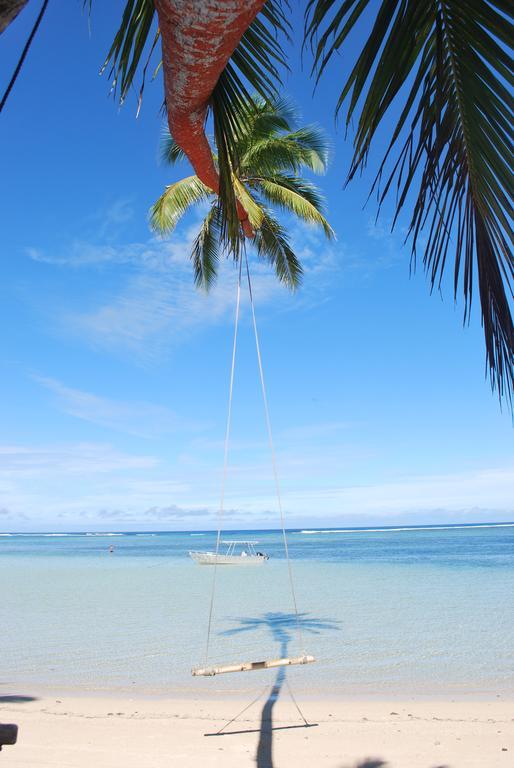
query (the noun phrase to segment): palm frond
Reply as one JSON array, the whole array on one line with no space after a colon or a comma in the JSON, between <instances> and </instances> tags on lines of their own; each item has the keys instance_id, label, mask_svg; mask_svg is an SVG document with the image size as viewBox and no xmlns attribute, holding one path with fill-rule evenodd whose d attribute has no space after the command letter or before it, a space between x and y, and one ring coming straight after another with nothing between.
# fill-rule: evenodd
<instances>
[{"instance_id":1,"label":"palm frond","mask_svg":"<svg viewBox=\"0 0 514 768\"><path fill-rule=\"evenodd\" d=\"M316 126L308 126L293 132L279 134L273 133L260 139L253 140L253 135L250 135L246 150L240 159L240 167L251 172L251 169L258 168L269 173L287 169L297 173L306 167L316 173L324 173L328 164L329 150L328 143L322 131Z\"/></svg>"},{"instance_id":2,"label":"palm frond","mask_svg":"<svg viewBox=\"0 0 514 768\"><path fill-rule=\"evenodd\" d=\"M162 134L161 151L161 157L162 161L170 165L173 165L183 160L187 160L187 157L181 148L175 141L171 135L167 126L163 130Z\"/></svg>"},{"instance_id":3,"label":"palm frond","mask_svg":"<svg viewBox=\"0 0 514 768\"><path fill-rule=\"evenodd\" d=\"M316 187L305 180L297 177L282 174L271 177L261 177L254 180L249 180L250 185L256 184L258 188L269 202L283 209L292 213L304 221L312 223L322 227L327 238L331 239L336 236L322 212L324 204L323 199Z\"/></svg>"},{"instance_id":4,"label":"palm frond","mask_svg":"<svg viewBox=\"0 0 514 768\"><path fill-rule=\"evenodd\" d=\"M252 93L257 93L266 102L277 96L277 88L280 83L280 70L288 67L279 40L288 38L290 26L285 10L288 6L287 0L268 0L260 13L246 31L227 66L221 75L211 96L210 105L213 115L215 144L217 148L220 178L219 195L222 202L222 237L237 256L242 239L234 192L231 181L232 168L237 165L236 152L238 138L242 135L255 109ZM145 73L159 36L159 30L153 37L153 44L148 44L155 13L154 0L127 0L120 25L108 54L102 71L110 65L113 91L118 92L122 102L132 85L144 52L148 50L139 97L141 103ZM85 4L91 5L94 0L84 0ZM178 155L173 155L166 160L174 160Z\"/></svg>"},{"instance_id":5,"label":"palm frond","mask_svg":"<svg viewBox=\"0 0 514 768\"><path fill-rule=\"evenodd\" d=\"M110 65L109 76L112 81L112 90L119 93L120 102L124 101L131 87L149 38L156 11L153 0L127 0L119 27L102 68L102 72ZM156 30L144 70L139 95L139 101L141 100L144 84L144 76L149 60L157 42L160 33ZM85 4L92 5L93 0L85 0Z\"/></svg>"},{"instance_id":6,"label":"palm frond","mask_svg":"<svg viewBox=\"0 0 514 768\"><path fill-rule=\"evenodd\" d=\"M284 12L281 0L268 0L259 14L245 32L231 58L228 69L237 70L237 75L241 95L252 113L255 103L250 94L257 93L265 102L277 94L277 87L281 81L280 72L281 68L288 68L281 46L278 40L278 33L282 33L283 37L289 38L290 24ZM245 86L246 82L250 86L250 92Z\"/></svg>"},{"instance_id":7,"label":"palm frond","mask_svg":"<svg viewBox=\"0 0 514 768\"><path fill-rule=\"evenodd\" d=\"M212 287L216 280L220 251L220 212L218 203L214 202L203 222L200 231L193 244L191 255L191 259L193 263L195 285L207 291Z\"/></svg>"},{"instance_id":8,"label":"palm frond","mask_svg":"<svg viewBox=\"0 0 514 768\"><path fill-rule=\"evenodd\" d=\"M267 211L264 217L261 227L255 234L254 242L258 255L269 262L274 268L279 280L292 290L296 290L301 284L303 272L302 267L290 244L285 231L274 217Z\"/></svg>"},{"instance_id":9,"label":"palm frond","mask_svg":"<svg viewBox=\"0 0 514 768\"><path fill-rule=\"evenodd\" d=\"M313 184L295 175L282 172L267 174L260 169L258 174L249 177L245 168L231 169L231 184L236 203L242 206L247 213L254 236L246 241L253 243L259 256L266 259L274 268L279 280L293 289L300 285L302 273L302 268L284 229L274 217L262 200L282 209L305 221L320 225L329 239L334 234L323 213L324 200ZM223 229L223 200L217 196L194 244L191 256L195 272L195 283L207 289L215 279L221 251L238 261L242 254L230 246ZM152 225L160 232L169 231L191 204L202 197L212 195L206 187L199 185L198 177L190 177L169 187L157 202L152 210ZM277 120L273 120L274 102L264 103L259 97L255 97L255 113L254 126L264 117L257 129L257 142L261 141L266 129L272 133L289 128L293 113L289 105L282 101L277 104L278 115ZM242 248L246 238L239 224L238 244ZM249 149L255 136L251 131L245 139ZM168 141L165 150L175 155L173 144Z\"/></svg>"},{"instance_id":10,"label":"palm frond","mask_svg":"<svg viewBox=\"0 0 514 768\"><path fill-rule=\"evenodd\" d=\"M266 101L254 94L253 98L255 106L253 113L250 118L245 127L245 133L243 137L247 135L251 136L253 141L267 137L272 134L278 132L291 132L297 124L299 119L298 110L291 100L285 97L276 96L270 101Z\"/></svg>"},{"instance_id":11,"label":"palm frond","mask_svg":"<svg viewBox=\"0 0 514 768\"><path fill-rule=\"evenodd\" d=\"M340 94L337 111L347 103L346 122L358 118L349 180L362 169L385 115L397 108L396 123L375 183L386 180L378 198L381 205L391 188L396 185L396 219L405 205L412 205L410 219L413 259L423 230L428 232L423 261L433 287L440 284L452 253L455 297L461 289L464 297L464 316L469 318L474 286L478 284L486 349L486 361L493 388L511 401L514 388L514 328L512 318L514 263L511 249L513 177L511 167L513 101L512 94L513 77L508 49L512 44L513 28L509 18L509 5L503 0L382 0L374 14L374 22ZM314 49L318 79L335 53L341 49L354 26L368 9L371 0L308 0L306 30Z\"/></svg>"},{"instance_id":12,"label":"palm frond","mask_svg":"<svg viewBox=\"0 0 514 768\"><path fill-rule=\"evenodd\" d=\"M232 184L237 199L242 205L247 213L251 225L254 230L259 229L262 224L264 214L262 209L246 188L244 184L239 180L235 174L232 174Z\"/></svg>"},{"instance_id":13,"label":"palm frond","mask_svg":"<svg viewBox=\"0 0 514 768\"><path fill-rule=\"evenodd\" d=\"M330 152L330 144L324 131L318 125L309 125L299 129L294 132L289 134L289 139L295 142L301 149L304 155L302 162L304 166L319 174L324 174L328 167Z\"/></svg>"},{"instance_id":14,"label":"palm frond","mask_svg":"<svg viewBox=\"0 0 514 768\"><path fill-rule=\"evenodd\" d=\"M280 78L280 70L288 67L277 36L288 37L290 25L282 6L283 0L268 0L263 9L246 31L232 57L219 79L211 97L211 107L213 115L215 144L217 148L220 179L219 195L222 202L222 236L237 257L242 241L234 191L231 180L232 169L238 166L237 145L255 111L255 102L252 96L256 92L266 102L276 97Z\"/></svg>"},{"instance_id":15,"label":"palm frond","mask_svg":"<svg viewBox=\"0 0 514 768\"><path fill-rule=\"evenodd\" d=\"M212 197L212 192L199 180L197 176L193 175L176 182L168 186L152 207L150 213L150 223L152 228L161 234L170 234L180 219L193 204Z\"/></svg>"}]
</instances>

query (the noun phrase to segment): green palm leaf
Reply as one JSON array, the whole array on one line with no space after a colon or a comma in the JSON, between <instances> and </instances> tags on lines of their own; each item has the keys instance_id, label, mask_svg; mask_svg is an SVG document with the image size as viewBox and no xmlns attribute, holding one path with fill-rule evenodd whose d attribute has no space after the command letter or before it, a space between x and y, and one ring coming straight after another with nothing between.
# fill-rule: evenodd
<instances>
[{"instance_id":1,"label":"green palm leaf","mask_svg":"<svg viewBox=\"0 0 514 768\"><path fill-rule=\"evenodd\" d=\"M237 215L236 200L231 181L232 168L237 165L237 145L254 113L255 102L251 94L256 93L266 102L276 98L282 68L288 67L277 35L288 38L290 23L284 9L288 7L288 0L268 0L262 10L243 35L227 66L221 75L211 96L210 106L213 116L215 141L217 149L220 178L219 195L223 203L221 210L222 237L237 257L240 245L240 223ZM151 35L155 12L154 0L126 0L121 22L105 61L102 71L109 66L113 92L119 92L120 102L124 101L132 85L144 53L147 59L142 71L142 81L139 92L139 104L141 104L146 71L159 38L159 30ZM172 163L179 158L179 154L166 157ZM91 6L94 0L84 0L85 5Z\"/></svg>"},{"instance_id":2,"label":"green palm leaf","mask_svg":"<svg viewBox=\"0 0 514 768\"><path fill-rule=\"evenodd\" d=\"M194 277L195 285L208 291L215 282L217 274L217 268L219 260L220 244L220 212L218 203L214 203L202 224L200 231L193 244L191 255L191 259L193 263Z\"/></svg>"},{"instance_id":3,"label":"green palm leaf","mask_svg":"<svg viewBox=\"0 0 514 768\"><path fill-rule=\"evenodd\" d=\"M290 24L283 10L281 0L268 0L261 12L246 31L219 79L211 97L211 104L214 126L214 136L217 149L220 178L219 195L221 200L222 232L225 241L237 257L240 246L240 225L236 208L236 199L231 181L232 169L238 166L237 145L252 118L256 104L252 93L256 93L265 101L272 101L277 95L277 86L281 83L280 70L288 67L276 35L279 30L287 37Z\"/></svg>"},{"instance_id":4,"label":"green palm leaf","mask_svg":"<svg viewBox=\"0 0 514 768\"><path fill-rule=\"evenodd\" d=\"M240 181L234 173L232 176L232 183L237 198L241 203L248 214L248 216L250 223L254 229L259 229L262 223L264 214L261 208L257 202L246 188L245 184Z\"/></svg>"},{"instance_id":5,"label":"green palm leaf","mask_svg":"<svg viewBox=\"0 0 514 768\"><path fill-rule=\"evenodd\" d=\"M146 48L155 16L154 0L127 0L119 27L102 68L102 72L110 65L109 76L112 81L112 90L119 93L120 102L124 101L138 70L142 56ZM149 59L155 47L159 35L156 29L153 39L153 43L149 50L148 57L143 73L143 79L140 89L140 99L144 88L144 77ZM93 0L84 0L84 5L92 6Z\"/></svg>"},{"instance_id":6,"label":"green palm leaf","mask_svg":"<svg viewBox=\"0 0 514 768\"><path fill-rule=\"evenodd\" d=\"M272 265L279 280L292 290L296 289L301 285L303 270L301 265L290 244L284 229L280 225L278 221L267 211L261 227L256 233L254 241L258 255L266 260Z\"/></svg>"},{"instance_id":7,"label":"green palm leaf","mask_svg":"<svg viewBox=\"0 0 514 768\"><path fill-rule=\"evenodd\" d=\"M171 135L167 126L163 131L161 145L161 160L168 164L173 165L188 158L184 152L175 141Z\"/></svg>"},{"instance_id":8,"label":"green palm leaf","mask_svg":"<svg viewBox=\"0 0 514 768\"><path fill-rule=\"evenodd\" d=\"M245 137L252 136L252 141L256 141L261 138L265 138L274 133L292 131L299 118L297 109L289 98L275 96L274 100L266 100L254 95L254 108L239 140L238 151L240 155L248 145L245 141Z\"/></svg>"},{"instance_id":9,"label":"green palm leaf","mask_svg":"<svg viewBox=\"0 0 514 768\"><path fill-rule=\"evenodd\" d=\"M325 173L328 162L328 144L322 132L315 126L309 126L300 130L282 135L277 133L268 134L260 139L252 141L240 158L240 166L250 169L254 167L272 173L279 169L287 169L297 173L304 167L316 173Z\"/></svg>"},{"instance_id":10,"label":"green palm leaf","mask_svg":"<svg viewBox=\"0 0 514 768\"><path fill-rule=\"evenodd\" d=\"M212 192L194 175L171 184L158 199L151 209L150 214L150 223L153 229L162 234L170 234L180 219L190 207L199 202L212 197Z\"/></svg>"},{"instance_id":11,"label":"green palm leaf","mask_svg":"<svg viewBox=\"0 0 514 768\"><path fill-rule=\"evenodd\" d=\"M263 198L272 206L283 210L304 221L321 226L328 239L335 236L323 213L324 201L315 185L295 174L290 173L290 157L276 156L273 163L273 173L266 173L268 164L263 154L251 152L254 145L259 147L270 138L277 140L293 138L289 145L295 150L295 169L311 168L312 162L302 153L313 150L325 162L324 148L325 144L318 128L291 130L296 124L296 115L288 102L279 99L274 116L275 105L264 101L257 95L253 114L239 140L238 149L244 149L240 156L239 166L231 170L231 185L235 199L243 205L254 232L254 238L247 240L238 222L237 249L228 247L224 228L223 209L224 203L221 197L216 198L193 245L192 258L196 285L208 289L215 280L221 250L237 260L242 257L240 250L245 242L252 242L258 254L272 265L279 279L294 290L301 282L302 268L284 229L263 204ZM212 193L194 176L169 186L153 207L151 217L152 227L162 233L170 232L178 220L193 203L205 198L212 197ZM174 161L181 156L169 134L165 134L163 141L163 156L166 161ZM251 169L245 163L246 157L251 158Z\"/></svg>"},{"instance_id":12,"label":"green palm leaf","mask_svg":"<svg viewBox=\"0 0 514 768\"><path fill-rule=\"evenodd\" d=\"M329 240L335 236L333 231L322 212L323 206L323 199L315 186L307 181L296 177L282 174L271 177L264 177L249 181L250 185L256 184L266 199L273 204L292 213L304 221L321 226Z\"/></svg>"},{"instance_id":13,"label":"green palm leaf","mask_svg":"<svg viewBox=\"0 0 514 768\"><path fill-rule=\"evenodd\" d=\"M513 39L508 4L501 0L382 0L374 14L374 22L340 94L337 111L347 104L346 121L357 120L350 180L366 163L368 154L384 118L396 108L396 123L375 183L386 180L379 196L380 204L393 186L397 189L396 217L409 204L413 258L423 229L428 234L423 261L433 287L440 284L452 253L454 292L463 291L466 318L469 314L474 289L478 286L490 379L500 396L512 397L514 386L514 329L511 309L513 296L514 264L512 253L512 152L513 82L511 62L507 50ZM307 32L313 44L318 78L371 4L368 0L308 0Z\"/></svg>"}]
</instances>

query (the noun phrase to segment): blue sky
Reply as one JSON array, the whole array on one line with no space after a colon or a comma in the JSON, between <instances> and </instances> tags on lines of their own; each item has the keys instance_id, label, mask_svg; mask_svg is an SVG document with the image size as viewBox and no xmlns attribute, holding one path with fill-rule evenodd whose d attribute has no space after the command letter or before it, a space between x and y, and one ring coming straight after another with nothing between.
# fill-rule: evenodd
<instances>
[{"instance_id":1,"label":"blue sky","mask_svg":"<svg viewBox=\"0 0 514 768\"><path fill-rule=\"evenodd\" d=\"M190 171L186 166L170 169L159 164L161 82L147 84L142 113L135 120L136 96L119 109L108 95L108 79L97 75L123 3L94 7L90 32L79 2L51 2L39 35L0 122L2 207L0 305L2 336L0 364L0 530L213 528L219 496L236 276L230 263L223 266L217 288L208 296L194 291L187 251L200 214L190 215L168 243L153 239L147 224L147 210L166 184ZM277 284L267 267L253 265L257 310L286 513L290 526L494 520L514 519L514 456L510 413L501 410L484 377L484 347L476 304L470 327L462 328L462 310L448 288L431 297L422 270L409 277L409 249L402 246L405 221L390 235L391 206L386 204L377 223L373 200L365 206L372 171L342 189L352 149L333 120L339 62L315 95L298 53L284 88L301 109L304 122L321 121L333 140L333 160L328 176L319 179L338 240L330 245L314 230L292 224L293 239L305 265L304 287L293 297ZM227 489L227 527L277 527L278 521L248 309L244 302L236 379L231 467ZM36 8L29 8L2 37L2 83L25 40Z\"/></svg>"}]
</instances>

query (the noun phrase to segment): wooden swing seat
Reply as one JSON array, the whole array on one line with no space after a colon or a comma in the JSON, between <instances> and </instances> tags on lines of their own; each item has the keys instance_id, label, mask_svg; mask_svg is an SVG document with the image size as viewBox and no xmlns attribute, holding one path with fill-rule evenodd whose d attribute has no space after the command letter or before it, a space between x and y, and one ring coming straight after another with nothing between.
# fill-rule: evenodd
<instances>
[{"instance_id":1,"label":"wooden swing seat","mask_svg":"<svg viewBox=\"0 0 514 768\"><path fill-rule=\"evenodd\" d=\"M296 657L289 657L252 662L241 662L236 664L211 667L196 667L192 669L192 676L214 676L218 674L259 670L284 666L306 664L315 662L315 657L311 655L304 655Z\"/></svg>"}]
</instances>

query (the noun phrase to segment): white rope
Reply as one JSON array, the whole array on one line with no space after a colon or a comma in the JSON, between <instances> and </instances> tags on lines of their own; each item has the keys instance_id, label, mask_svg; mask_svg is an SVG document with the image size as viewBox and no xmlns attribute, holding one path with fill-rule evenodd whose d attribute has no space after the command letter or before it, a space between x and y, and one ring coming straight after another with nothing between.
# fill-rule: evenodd
<instances>
[{"instance_id":1,"label":"white rope","mask_svg":"<svg viewBox=\"0 0 514 768\"><path fill-rule=\"evenodd\" d=\"M228 454L231 422L234 378L240 305L241 287L242 259L240 259L238 275L236 307L234 332L228 406L224 448L224 462L221 489L221 495L220 504L218 512L218 524L216 544L216 555L214 565L212 586L209 611L205 658L207 664L209 655L210 638L214 604L218 558L221 539L222 524L224 511L225 493L228 468Z\"/></svg>"},{"instance_id":2,"label":"white rope","mask_svg":"<svg viewBox=\"0 0 514 768\"><path fill-rule=\"evenodd\" d=\"M269 444L271 455L276 494L279 509L284 548L288 570L291 593L296 622L299 643L302 655L305 655L301 626L298 610L291 563L289 553L285 524L277 467L269 410L264 377L253 297L247 253L245 248L244 255L250 300L254 333L260 378L261 388L263 400Z\"/></svg>"},{"instance_id":3,"label":"white rope","mask_svg":"<svg viewBox=\"0 0 514 768\"><path fill-rule=\"evenodd\" d=\"M252 319L258 363L261 388L263 400L268 438L271 455L275 487L280 517L281 528L288 571L290 587L301 654L305 655L300 619L298 611L296 595L285 526L285 520L283 510L271 424L268 402L265 384L253 296L247 253L245 248L244 255L251 309ZM242 256L239 262L235 321L227 416L224 449L224 462L221 489L221 498L218 513L218 524L215 555L208 622L205 659L207 664L209 656L210 640L214 609L218 558L220 546L225 498L226 483L228 471L228 458L232 411L233 391L240 307L242 264Z\"/></svg>"},{"instance_id":4,"label":"white rope","mask_svg":"<svg viewBox=\"0 0 514 768\"><path fill-rule=\"evenodd\" d=\"M287 677L286 676L285 680L288 690L290 696L301 718L306 726L310 726L309 722L304 715L293 693Z\"/></svg>"}]
</instances>

